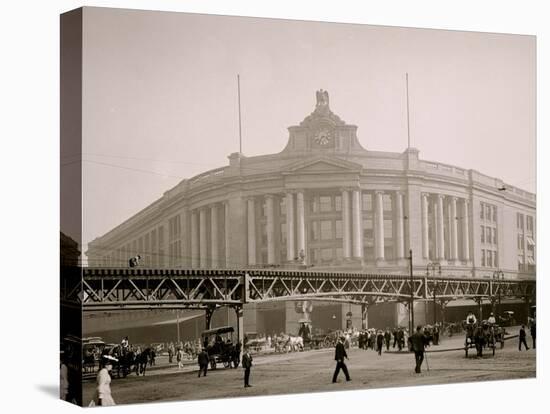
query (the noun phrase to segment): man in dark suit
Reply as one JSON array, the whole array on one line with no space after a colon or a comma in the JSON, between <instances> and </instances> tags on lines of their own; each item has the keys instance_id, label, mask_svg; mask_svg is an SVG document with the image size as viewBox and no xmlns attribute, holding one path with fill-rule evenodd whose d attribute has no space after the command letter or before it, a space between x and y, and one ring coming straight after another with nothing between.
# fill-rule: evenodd
<instances>
[{"instance_id":1,"label":"man in dark suit","mask_svg":"<svg viewBox=\"0 0 550 414\"><path fill-rule=\"evenodd\" d=\"M421 367L424 357L424 351L426 344L426 339L422 331L421 326L417 326L416 331L409 339L411 346L412 350L414 351L416 364L415 369L415 373L421 373Z\"/></svg>"},{"instance_id":2,"label":"man in dark suit","mask_svg":"<svg viewBox=\"0 0 550 414\"><path fill-rule=\"evenodd\" d=\"M202 376L201 375L201 371L202 372L204 373L203 377L207 375L207 370L209 362L209 358L208 354L204 348L202 348L200 353L198 354L198 358L199 370L198 377Z\"/></svg>"},{"instance_id":3,"label":"man in dark suit","mask_svg":"<svg viewBox=\"0 0 550 414\"><path fill-rule=\"evenodd\" d=\"M523 324L520 329L519 336L519 351L521 351L521 348L522 344L524 345L526 350L529 350L529 347L527 346L526 339L526 334L525 327Z\"/></svg>"},{"instance_id":4,"label":"man in dark suit","mask_svg":"<svg viewBox=\"0 0 550 414\"><path fill-rule=\"evenodd\" d=\"M343 360L348 357L344 347L343 342L344 341L341 336L338 340L335 350L335 359L337 363L335 371L332 380L333 384L337 382L337 379L340 369L342 369L346 377L346 381L350 381L351 379L348 372L347 368Z\"/></svg>"},{"instance_id":5,"label":"man in dark suit","mask_svg":"<svg viewBox=\"0 0 550 414\"><path fill-rule=\"evenodd\" d=\"M536 347L536 322L534 321L531 323L530 332L532 339L532 346L534 350Z\"/></svg>"},{"instance_id":6,"label":"man in dark suit","mask_svg":"<svg viewBox=\"0 0 550 414\"><path fill-rule=\"evenodd\" d=\"M244 378L244 387L252 387L249 383L250 371L251 371L252 363L252 357L249 352L248 346L245 346L243 355L242 356L242 364L244 371L245 369Z\"/></svg>"}]
</instances>

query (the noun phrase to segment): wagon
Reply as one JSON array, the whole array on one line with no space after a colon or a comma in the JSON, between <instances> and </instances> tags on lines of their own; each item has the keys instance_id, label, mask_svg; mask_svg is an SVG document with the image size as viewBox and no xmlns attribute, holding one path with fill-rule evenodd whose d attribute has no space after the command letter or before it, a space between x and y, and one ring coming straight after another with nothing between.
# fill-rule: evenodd
<instances>
[{"instance_id":1,"label":"wagon","mask_svg":"<svg viewBox=\"0 0 550 414\"><path fill-rule=\"evenodd\" d=\"M239 362L239 353L236 347L233 343L233 336L234 328L230 326L226 326L208 330L202 332L201 336L207 352L208 353L210 366L212 370L217 368L218 364L222 364L226 368L230 367L232 362L236 368Z\"/></svg>"},{"instance_id":2,"label":"wagon","mask_svg":"<svg viewBox=\"0 0 550 414\"><path fill-rule=\"evenodd\" d=\"M475 348L477 357L483 357L483 349L489 348L493 356L495 355L496 345L497 342L501 342L501 348L503 345L503 333L500 337L496 335L495 326L487 324L486 322L482 322L481 324L465 325L465 329L466 331L464 347L465 353L465 357L468 357L469 349Z\"/></svg>"}]
</instances>

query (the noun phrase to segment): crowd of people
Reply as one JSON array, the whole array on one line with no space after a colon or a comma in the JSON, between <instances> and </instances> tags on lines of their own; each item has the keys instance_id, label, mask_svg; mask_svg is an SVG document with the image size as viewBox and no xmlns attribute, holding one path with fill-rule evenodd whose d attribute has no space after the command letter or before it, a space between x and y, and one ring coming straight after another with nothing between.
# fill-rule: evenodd
<instances>
[{"instance_id":1,"label":"crowd of people","mask_svg":"<svg viewBox=\"0 0 550 414\"><path fill-rule=\"evenodd\" d=\"M384 348L387 352L396 348L401 352L407 346L407 350L414 354L415 362L414 372L418 374L422 372L422 366L425 359L426 348L432 344L438 345L441 326L437 324L433 326L417 326L413 334L409 335L408 330L402 327L388 328L384 330L372 328L358 331L354 329L339 331L336 341L334 358L336 365L331 382L336 383L340 372L344 373L346 381L352 381L345 361L348 357L346 349L355 344L356 338L358 348L365 350L374 350L381 356ZM208 350L215 350L216 345L234 345L225 343L220 337L216 337L213 344L187 341L176 344L172 343L168 344L168 353L169 363L172 363L175 354L179 368L183 367L182 363L184 356L189 360L197 358L198 368L198 377L206 376L211 359ZM100 368L97 374L96 383L96 391L90 406L99 405L104 406L115 405L110 386L112 365L119 361L111 355L105 354L100 357ZM238 350L238 362L234 365L235 369L240 363L244 371L243 379L245 388L251 387L250 381L253 357L250 352L249 341L245 339L242 356L240 354L241 344L237 342ZM61 371L61 385L60 390L61 398L66 399L68 392L68 382L67 369L62 356ZM521 325L519 333L519 351L523 346L526 350L530 349L527 344L527 333L525 325ZM468 313L464 321L464 329L479 324L473 312ZM530 320L529 327L532 340L532 348L536 348L536 320ZM126 336L121 342L121 349L139 351L139 347L133 347ZM495 325L496 321L492 312L488 319L480 322L484 324ZM264 342L272 344L272 336L266 336Z\"/></svg>"}]
</instances>

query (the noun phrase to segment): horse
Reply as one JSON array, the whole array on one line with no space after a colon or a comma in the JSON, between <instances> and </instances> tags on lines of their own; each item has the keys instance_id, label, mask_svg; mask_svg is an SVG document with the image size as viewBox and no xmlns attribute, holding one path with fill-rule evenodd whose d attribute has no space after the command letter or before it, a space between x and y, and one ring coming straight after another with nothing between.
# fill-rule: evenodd
<instances>
[{"instance_id":1,"label":"horse","mask_svg":"<svg viewBox=\"0 0 550 414\"><path fill-rule=\"evenodd\" d=\"M118 359L118 363L113 367L113 371L117 372L117 376L120 378L122 370L122 375L124 378L130 373L133 366L135 362L135 354L132 350L124 349L120 344L111 351L112 355Z\"/></svg>"},{"instance_id":2,"label":"horse","mask_svg":"<svg viewBox=\"0 0 550 414\"><path fill-rule=\"evenodd\" d=\"M287 348L291 351L303 351L304 347L303 338L299 336L290 336L290 334L286 343Z\"/></svg>"},{"instance_id":3,"label":"horse","mask_svg":"<svg viewBox=\"0 0 550 414\"><path fill-rule=\"evenodd\" d=\"M151 358L152 354L152 350L151 348L147 348L144 350L139 354L135 356L135 367L136 375L140 375L141 374L145 375L147 364Z\"/></svg>"}]
</instances>

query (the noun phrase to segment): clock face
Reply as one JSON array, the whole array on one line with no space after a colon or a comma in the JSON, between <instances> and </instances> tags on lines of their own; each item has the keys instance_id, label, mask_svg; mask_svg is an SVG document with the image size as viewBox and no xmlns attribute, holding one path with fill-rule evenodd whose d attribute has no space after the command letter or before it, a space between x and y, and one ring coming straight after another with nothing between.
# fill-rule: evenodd
<instances>
[{"instance_id":1,"label":"clock face","mask_svg":"<svg viewBox=\"0 0 550 414\"><path fill-rule=\"evenodd\" d=\"M321 129L315 134L314 139L315 143L321 146L325 146L329 144L332 138L332 136L331 132L327 129Z\"/></svg>"}]
</instances>

